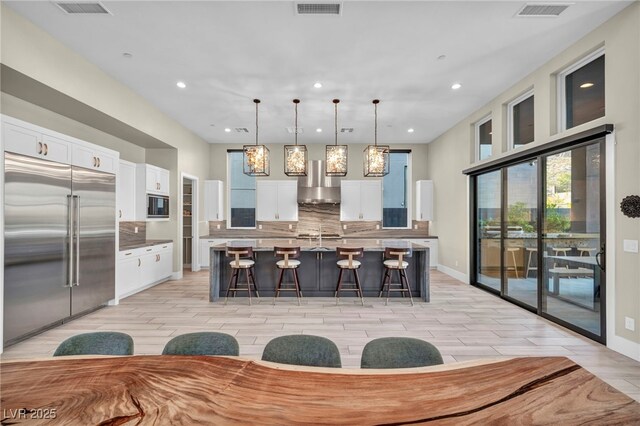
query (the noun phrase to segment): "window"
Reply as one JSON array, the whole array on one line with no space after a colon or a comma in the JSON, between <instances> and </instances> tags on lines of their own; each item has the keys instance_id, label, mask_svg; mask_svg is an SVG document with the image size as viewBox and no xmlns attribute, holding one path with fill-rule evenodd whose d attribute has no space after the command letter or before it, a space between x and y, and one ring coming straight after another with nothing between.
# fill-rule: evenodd
<instances>
[{"instance_id":1,"label":"window","mask_svg":"<svg viewBox=\"0 0 640 426\"><path fill-rule=\"evenodd\" d=\"M228 228L255 228L256 194L256 178L243 173L243 151L230 151L228 154L228 172L229 192L228 196L229 202Z\"/></svg>"},{"instance_id":2,"label":"window","mask_svg":"<svg viewBox=\"0 0 640 426\"><path fill-rule=\"evenodd\" d=\"M477 151L477 160L484 160L492 155L492 122L491 115L475 123L475 135Z\"/></svg>"},{"instance_id":3,"label":"window","mask_svg":"<svg viewBox=\"0 0 640 426\"><path fill-rule=\"evenodd\" d=\"M383 228L406 228L410 227L408 214L409 210L409 179L410 151L392 151L390 153L390 160L389 173L383 179Z\"/></svg>"},{"instance_id":4,"label":"window","mask_svg":"<svg viewBox=\"0 0 640 426\"><path fill-rule=\"evenodd\" d=\"M529 91L508 104L508 108L509 146L512 149L525 145L534 141L534 98L533 91Z\"/></svg>"},{"instance_id":5,"label":"window","mask_svg":"<svg viewBox=\"0 0 640 426\"><path fill-rule=\"evenodd\" d=\"M560 114L560 130L565 130L604 116L605 112L605 59L604 50L601 49L568 68L560 74L558 83L560 104L559 108Z\"/></svg>"}]
</instances>

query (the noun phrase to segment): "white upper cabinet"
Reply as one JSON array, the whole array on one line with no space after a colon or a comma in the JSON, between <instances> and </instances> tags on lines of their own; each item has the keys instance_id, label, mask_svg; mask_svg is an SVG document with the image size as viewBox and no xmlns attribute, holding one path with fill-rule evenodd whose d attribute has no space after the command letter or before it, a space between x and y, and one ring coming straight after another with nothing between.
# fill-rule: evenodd
<instances>
[{"instance_id":1,"label":"white upper cabinet","mask_svg":"<svg viewBox=\"0 0 640 426\"><path fill-rule=\"evenodd\" d=\"M361 181L353 180L341 180L341 194L340 217L340 221L382 221L382 180L366 180Z\"/></svg>"},{"instance_id":2,"label":"white upper cabinet","mask_svg":"<svg viewBox=\"0 0 640 426\"><path fill-rule=\"evenodd\" d=\"M218 180L205 180L204 185L205 221L219 221L224 219L224 197L223 182Z\"/></svg>"},{"instance_id":3,"label":"white upper cabinet","mask_svg":"<svg viewBox=\"0 0 640 426\"><path fill-rule=\"evenodd\" d=\"M135 218L136 190L135 180L136 176L136 164L124 160L120 160L117 181L117 199L118 217L119 221L127 221L144 220L144 218Z\"/></svg>"},{"instance_id":4,"label":"white upper cabinet","mask_svg":"<svg viewBox=\"0 0 640 426\"><path fill-rule=\"evenodd\" d=\"M74 145L72 152L72 165L85 168L114 174L117 173L119 166L119 161L117 157L114 157L94 146L86 145Z\"/></svg>"},{"instance_id":5,"label":"white upper cabinet","mask_svg":"<svg viewBox=\"0 0 640 426\"><path fill-rule=\"evenodd\" d=\"M429 221L433 220L433 181L429 180L416 181L416 213L415 220L422 221Z\"/></svg>"},{"instance_id":6,"label":"white upper cabinet","mask_svg":"<svg viewBox=\"0 0 640 426\"><path fill-rule=\"evenodd\" d=\"M148 164L137 164L137 178L143 182L147 194L169 195L170 172L168 170Z\"/></svg>"},{"instance_id":7,"label":"white upper cabinet","mask_svg":"<svg viewBox=\"0 0 640 426\"><path fill-rule=\"evenodd\" d=\"M118 170L119 153L81 140L10 117L2 116L2 135L6 151L61 163L109 173L116 174Z\"/></svg>"},{"instance_id":8,"label":"white upper cabinet","mask_svg":"<svg viewBox=\"0 0 640 426\"><path fill-rule=\"evenodd\" d=\"M256 217L257 221L298 221L297 189L297 181L291 180L282 181L268 180L257 180L257 206Z\"/></svg>"}]
</instances>

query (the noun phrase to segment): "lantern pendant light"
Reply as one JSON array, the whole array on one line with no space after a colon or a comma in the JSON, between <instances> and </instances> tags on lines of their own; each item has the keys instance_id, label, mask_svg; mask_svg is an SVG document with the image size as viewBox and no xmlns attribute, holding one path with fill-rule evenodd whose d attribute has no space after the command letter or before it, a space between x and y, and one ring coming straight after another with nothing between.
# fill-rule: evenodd
<instances>
[{"instance_id":1,"label":"lantern pendant light","mask_svg":"<svg viewBox=\"0 0 640 426\"><path fill-rule=\"evenodd\" d=\"M389 154L390 150L389 146L381 145L377 145L377 106L380 101L376 99L371 102L374 104L375 117L374 138L374 145L368 145L364 151L364 177L381 177L387 175L389 172Z\"/></svg>"},{"instance_id":2,"label":"lantern pendant light","mask_svg":"<svg viewBox=\"0 0 640 426\"><path fill-rule=\"evenodd\" d=\"M334 106L335 126L335 145L327 145L325 155L326 170L325 175L328 176L338 176L343 177L347 175L348 149L347 145L338 145L337 107L340 99L333 99Z\"/></svg>"},{"instance_id":3,"label":"lantern pendant light","mask_svg":"<svg viewBox=\"0 0 640 426\"><path fill-rule=\"evenodd\" d=\"M295 133L295 145L284 145L284 173L288 176L307 176L307 149L305 145L298 145L298 105L300 102L299 98L292 101L295 105L295 125L294 129Z\"/></svg>"},{"instance_id":4,"label":"lantern pendant light","mask_svg":"<svg viewBox=\"0 0 640 426\"><path fill-rule=\"evenodd\" d=\"M258 107L260 100L255 98L253 101L256 107L256 141L255 145L243 145L243 152L244 156L243 161L244 165L243 169L244 173L250 176L270 176L270 166L269 149L264 145L258 145Z\"/></svg>"}]
</instances>

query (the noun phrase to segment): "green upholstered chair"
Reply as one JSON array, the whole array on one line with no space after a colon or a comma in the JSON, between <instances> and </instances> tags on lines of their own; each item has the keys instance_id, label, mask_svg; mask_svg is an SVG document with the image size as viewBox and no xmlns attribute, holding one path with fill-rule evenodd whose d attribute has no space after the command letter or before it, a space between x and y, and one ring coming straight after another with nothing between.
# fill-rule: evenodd
<instances>
[{"instance_id":1,"label":"green upholstered chair","mask_svg":"<svg viewBox=\"0 0 640 426\"><path fill-rule=\"evenodd\" d=\"M86 355L133 355L134 349L134 343L132 338L128 334L117 332L93 332L81 334L68 338L59 345L53 356Z\"/></svg>"},{"instance_id":2,"label":"green upholstered chair","mask_svg":"<svg viewBox=\"0 0 640 426\"><path fill-rule=\"evenodd\" d=\"M361 359L361 368L373 368L377 369L396 368L405 368L418 367L443 364L443 360L441 354L435 346L425 341L419 339L402 337L389 337L376 339L369 342L364 347Z\"/></svg>"},{"instance_id":3,"label":"green upholstered chair","mask_svg":"<svg viewBox=\"0 0 640 426\"><path fill-rule=\"evenodd\" d=\"M239 356L239 345L236 339L232 336L227 334L215 332L197 332L180 335L174 338L166 344L162 353L164 355L222 355Z\"/></svg>"},{"instance_id":4,"label":"green upholstered chair","mask_svg":"<svg viewBox=\"0 0 640 426\"><path fill-rule=\"evenodd\" d=\"M325 367L341 368L341 360L339 351L336 345L330 340L324 337L309 335L289 335L275 338L268 343L263 351L262 360L285 364Z\"/></svg>"}]
</instances>

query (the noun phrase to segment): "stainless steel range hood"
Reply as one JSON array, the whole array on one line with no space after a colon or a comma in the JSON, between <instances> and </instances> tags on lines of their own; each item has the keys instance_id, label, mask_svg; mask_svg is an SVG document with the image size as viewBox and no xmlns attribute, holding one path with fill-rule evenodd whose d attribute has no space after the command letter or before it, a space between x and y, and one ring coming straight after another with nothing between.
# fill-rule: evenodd
<instances>
[{"instance_id":1,"label":"stainless steel range hood","mask_svg":"<svg viewBox=\"0 0 640 426\"><path fill-rule=\"evenodd\" d=\"M340 177L335 177L325 176L325 162L320 160L309 160L308 165L307 176L298 178L298 204L335 204L340 203Z\"/></svg>"}]
</instances>

